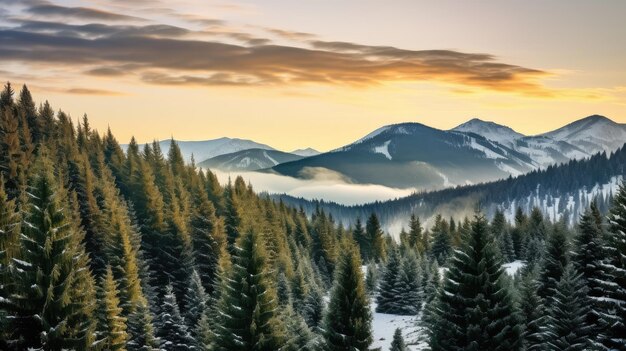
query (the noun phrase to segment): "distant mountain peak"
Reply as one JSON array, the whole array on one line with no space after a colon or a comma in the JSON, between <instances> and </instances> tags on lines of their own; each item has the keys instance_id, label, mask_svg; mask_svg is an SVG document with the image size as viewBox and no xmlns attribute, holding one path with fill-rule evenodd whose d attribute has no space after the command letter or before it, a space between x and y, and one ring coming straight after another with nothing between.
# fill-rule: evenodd
<instances>
[{"instance_id":1,"label":"distant mountain peak","mask_svg":"<svg viewBox=\"0 0 626 351\"><path fill-rule=\"evenodd\" d=\"M472 133L482 136L486 139L500 143L507 146L512 146L516 140L524 137L524 135L507 126L496 123L495 122L482 120L478 118L473 118L467 121L450 130L455 132Z\"/></svg>"},{"instance_id":2,"label":"distant mountain peak","mask_svg":"<svg viewBox=\"0 0 626 351\"><path fill-rule=\"evenodd\" d=\"M308 157L318 155L322 153L317 150L310 147L306 147L308 148L297 149L290 152L291 154L300 155L298 156Z\"/></svg>"}]
</instances>

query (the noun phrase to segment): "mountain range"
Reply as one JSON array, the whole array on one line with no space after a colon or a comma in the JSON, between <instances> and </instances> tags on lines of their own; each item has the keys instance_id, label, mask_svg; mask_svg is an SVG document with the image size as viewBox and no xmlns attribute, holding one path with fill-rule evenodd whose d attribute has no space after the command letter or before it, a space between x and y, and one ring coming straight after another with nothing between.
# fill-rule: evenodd
<instances>
[{"instance_id":1,"label":"mountain range","mask_svg":"<svg viewBox=\"0 0 626 351\"><path fill-rule=\"evenodd\" d=\"M378 184L399 188L414 188L418 190L431 190L455 186L481 183L523 174L552 165L589 157L598 152L611 152L626 143L626 127L602 116L595 115L578 120L563 127L540 135L526 136L506 126L477 119L473 119L450 130L441 130L418 123L404 123L385 126L348 145L326 153L274 166L270 171L298 178L309 178L317 172L330 171L338 173L350 182L362 184Z\"/></svg>"}]
</instances>

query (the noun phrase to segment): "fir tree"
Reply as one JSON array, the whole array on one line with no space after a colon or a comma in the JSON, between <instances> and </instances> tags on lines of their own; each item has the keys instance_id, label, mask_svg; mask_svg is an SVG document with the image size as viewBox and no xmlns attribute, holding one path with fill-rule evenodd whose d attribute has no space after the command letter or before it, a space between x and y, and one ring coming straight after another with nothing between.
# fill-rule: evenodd
<instances>
[{"instance_id":1,"label":"fir tree","mask_svg":"<svg viewBox=\"0 0 626 351\"><path fill-rule=\"evenodd\" d=\"M306 297L303 310L302 315L306 323L309 327L315 331L319 330L324 314L324 297L322 293L319 288L311 288L310 292Z\"/></svg>"},{"instance_id":2,"label":"fir tree","mask_svg":"<svg viewBox=\"0 0 626 351\"><path fill-rule=\"evenodd\" d=\"M363 351L367 350L372 342L371 322L372 318L368 299L366 294L361 267L360 255L354 243L348 239L344 239L341 250L342 254L339 258L338 265L335 271L335 277L330 296L330 300L324 320L323 333L326 351L340 350L355 350Z\"/></svg>"},{"instance_id":3,"label":"fir tree","mask_svg":"<svg viewBox=\"0 0 626 351\"><path fill-rule=\"evenodd\" d=\"M444 264L447 259L452 251L451 241L451 237L449 232L449 228L445 220L439 215L437 215L433 229L433 241L430 253L437 260L440 265Z\"/></svg>"},{"instance_id":4,"label":"fir tree","mask_svg":"<svg viewBox=\"0 0 626 351\"><path fill-rule=\"evenodd\" d=\"M604 348L612 350L626 350L626 295L626 183L623 183L614 198L608 219L609 229L608 242L604 248L606 259L602 265L604 276L598 283L602 291L602 296L593 299L601 304L601 320L602 330L599 336L598 340Z\"/></svg>"},{"instance_id":5,"label":"fir tree","mask_svg":"<svg viewBox=\"0 0 626 351\"><path fill-rule=\"evenodd\" d=\"M557 285L554 293L550 298L548 313L546 340L550 350L570 350L574 351L579 350L581 351L590 349L590 339L592 330L586 321L589 311L589 307L587 295L587 290L579 275L570 263L565 269L560 280Z\"/></svg>"},{"instance_id":6,"label":"fir tree","mask_svg":"<svg viewBox=\"0 0 626 351\"><path fill-rule=\"evenodd\" d=\"M284 343L279 350L290 351L311 351L316 350L316 336L309 328L302 316L296 313L291 306L286 306L280 314L281 319L286 331L286 338Z\"/></svg>"},{"instance_id":7,"label":"fir tree","mask_svg":"<svg viewBox=\"0 0 626 351\"><path fill-rule=\"evenodd\" d=\"M423 229L421 225L419 217L414 214L412 214L410 218L409 227L408 240L411 247L415 249L421 254L423 253L425 249L422 243L423 237L422 231Z\"/></svg>"},{"instance_id":8,"label":"fir tree","mask_svg":"<svg viewBox=\"0 0 626 351\"><path fill-rule=\"evenodd\" d=\"M91 344L93 331L92 315L95 290L93 280L88 269L89 260L81 243L84 235L76 225L77 215L76 197L67 194L53 175L53 168L47 157L43 156L38 160L29 191L29 200L22 228L20 258L12 258L15 268L12 278L15 283L15 291L9 302L10 307L8 313L12 322L10 341L17 348L32 348L55 349L68 348L85 349Z\"/></svg>"},{"instance_id":9,"label":"fir tree","mask_svg":"<svg viewBox=\"0 0 626 351\"><path fill-rule=\"evenodd\" d=\"M393 339L391 344L390 351L406 351L407 349L406 345L403 338L400 328L396 328L395 333L394 331Z\"/></svg>"},{"instance_id":10,"label":"fir tree","mask_svg":"<svg viewBox=\"0 0 626 351\"><path fill-rule=\"evenodd\" d=\"M194 333L202 316L206 314L207 310L208 297L205 291L198 273L194 270L189 280L187 292L185 296L185 307L186 312L184 316L188 327L194 337L195 337Z\"/></svg>"},{"instance_id":11,"label":"fir tree","mask_svg":"<svg viewBox=\"0 0 626 351\"><path fill-rule=\"evenodd\" d=\"M153 323L153 318L146 302L140 302L129 316L127 322L127 329L129 337L127 344L127 349L130 351L155 351L159 350L160 341L156 338Z\"/></svg>"},{"instance_id":12,"label":"fir tree","mask_svg":"<svg viewBox=\"0 0 626 351\"><path fill-rule=\"evenodd\" d=\"M126 320L121 314L122 310L119 306L120 301L118 297L119 293L117 286L114 280L112 271L110 266L107 266L105 275L101 279L99 293L99 299L98 314L99 318L98 325L100 340L98 340L98 347L107 350L126 350L126 343L128 338Z\"/></svg>"},{"instance_id":13,"label":"fir tree","mask_svg":"<svg viewBox=\"0 0 626 351\"><path fill-rule=\"evenodd\" d=\"M366 237L370 240L371 244L371 251L369 257L377 262L383 260L386 255L386 251L384 237L384 233L381 228L380 223L377 216L373 212L369 218L366 224Z\"/></svg>"},{"instance_id":14,"label":"fir tree","mask_svg":"<svg viewBox=\"0 0 626 351\"><path fill-rule=\"evenodd\" d=\"M272 285L268 271L266 251L264 245L256 231L250 230L239 238L233 258L233 265L219 303L220 318L215 331L215 350L276 350L284 341L284 332L277 315L276 293Z\"/></svg>"},{"instance_id":15,"label":"fir tree","mask_svg":"<svg viewBox=\"0 0 626 351\"><path fill-rule=\"evenodd\" d=\"M504 272L497 255L493 240L489 235L488 226L484 217L477 214L471 226L471 232L464 242L462 250L456 252L452 259L450 269L446 275L442 291L438 296L438 308L435 317L430 345L434 351L459 349L468 350L520 350L520 327L510 294L502 279Z\"/></svg>"},{"instance_id":16,"label":"fir tree","mask_svg":"<svg viewBox=\"0 0 626 351\"><path fill-rule=\"evenodd\" d=\"M398 278L401 266L401 261L397 249L394 248L390 250L386 265L380 279L378 294L376 300L377 304L376 308L376 312L393 314L399 312L400 297L398 290Z\"/></svg>"},{"instance_id":17,"label":"fir tree","mask_svg":"<svg viewBox=\"0 0 626 351\"><path fill-rule=\"evenodd\" d=\"M369 295L373 295L376 292L378 283L378 277L379 273L376 264L372 263L370 263L367 267L366 276L365 281L366 289Z\"/></svg>"},{"instance_id":18,"label":"fir tree","mask_svg":"<svg viewBox=\"0 0 626 351\"><path fill-rule=\"evenodd\" d=\"M544 331L545 321L545 312L542 299L537 295L538 285L535 274L531 271L524 275L522 278L520 289L520 305L519 307L521 318L524 328L522 335L524 349L530 351L539 351L544 349L545 339Z\"/></svg>"},{"instance_id":19,"label":"fir tree","mask_svg":"<svg viewBox=\"0 0 626 351\"><path fill-rule=\"evenodd\" d=\"M168 284L165 290L165 294L162 302L160 306L160 311L155 322L157 334L161 342L160 347L166 351L179 351L194 350L196 342L189 332L180 313L174 292L172 286Z\"/></svg>"},{"instance_id":20,"label":"fir tree","mask_svg":"<svg viewBox=\"0 0 626 351\"><path fill-rule=\"evenodd\" d=\"M567 239L565 235L565 229L560 225L558 224L554 226L553 231L548 239L543 265L539 279L540 284L538 292L538 295L544 299L549 297L553 294L557 284L561 277L566 266L569 261L568 254L569 249Z\"/></svg>"},{"instance_id":21,"label":"fir tree","mask_svg":"<svg viewBox=\"0 0 626 351\"><path fill-rule=\"evenodd\" d=\"M414 253L410 252L401 260L400 270L397 279L396 289L398 294L399 299L397 303L397 314L404 315L415 315L421 310L422 298L421 283L419 279L420 275L418 263Z\"/></svg>"}]
</instances>

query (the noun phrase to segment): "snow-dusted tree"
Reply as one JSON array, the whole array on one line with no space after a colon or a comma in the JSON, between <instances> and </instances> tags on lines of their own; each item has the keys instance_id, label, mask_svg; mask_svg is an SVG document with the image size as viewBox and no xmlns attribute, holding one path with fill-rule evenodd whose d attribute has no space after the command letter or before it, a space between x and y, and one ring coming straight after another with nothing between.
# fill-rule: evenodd
<instances>
[{"instance_id":1,"label":"snow-dusted tree","mask_svg":"<svg viewBox=\"0 0 626 351\"><path fill-rule=\"evenodd\" d=\"M403 338L400 328L396 328L396 329L393 336L392 342L390 347L390 351L406 351L407 349L406 345Z\"/></svg>"},{"instance_id":2,"label":"snow-dusted tree","mask_svg":"<svg viewBox=\"0 0 626 351\"><path fill-rule=\"evenodd\" d=\"M602 296L594 299L601 303L601 320L602 330L599 336L599 341L606 349L615 350L626 350L626 183L623 182L613 200L613 205L608 216L609 230L608 242L604 249L607 258L603 264L604 276L599 283L602 292Z\"/></svg>"},{"instance_id":3,"label":"snow-dusted tree","mask_svg":"<svg viewBox=\"0 0 626 351\"><path fill-rule=\"evenodd\" d=\"M365 282L368 294L373 295L376 291L377 286L378 282L378 278L379 272L376 264L374 263L370 263L367 267Z\"/></svg>"},{"instance_id":4,"label":"snow-dusted tree","mask_svg":"<svg viewBox=\"0 0 626 351\"><path fill-rule=\"evenodd\" d=\"M378 294L376 300L377 304L376 308L376 312L383 313L394 313L398 312L398 307L400 298L398 290L398 277L400 272L401 260L397 248L391 248L387 259L387 263L384 269L379 283Z\"/></svg>"},{"instance_id":5,"label":"snow-dusted tree","mask_svg":"<svg viewBox=\"0 0 626 351\"><path fill-rule=\"evenodd\" d=\"M194 350L196 343L189 331L180 313L174 292L172 287L169 283L166 287L164 296L160 306L160 311L155 322L157 336L160 340L160 348L166 351L179 351Z\"/></svg>"},{"instance_id":6,"label":"snow-dusted tree","mask_svg":"<svg viewBox=\"0 0 626 351\"><path fill-rule=\"evenodd\" d=\"M282 309L279 318L281 319L286 331L286 335L284 343L279 350L284 351L311 351L316 350L317 344L316 336L310 329L304 320L302 316L295 312L292 306L288 305Z\"/></svg>"},{"instance_id":7,"label":"snow-dusted tree","mask_svg":"<svg viewBox=\"0 0 626 351\"><path fill-rule=\"evenodd\" d=\"M544 329L545 321L545 310L543 304L543 300L537 294L538 286L535 271L528 271L522 278L520 285L519 307L521 319L524 327L522 335L524 349L530 351L540 351L544 349L545 339L545 333Z\"/></svg>"},{"instance_id":8,"label":"snow-dusted tree","mask_svg":"<svg viewBox=\"0 0 626 351\"><path fill-rule=\"evenodd\" d=\"M15 267L12 276L15 289L8 302L8 312L11 323L11 334L8 342L18 349L39 348L51 350L66 348L84 349L91 345L94 325L92 316L95 298L95 284L88 268L89 260L82 243L84 234L77 226L78 220L76 196L67 193L59 183L58 178L54 176L51 161L45 156L39 156L33 171L34 177L30 182L28 201L21 236L21 250L12 261Z\"/></svg>"},{"instance_id":9,"label":"snow-dusted tree","mask_svg":"<svg viewBox=\"0 0 626 351\"><path fill-rule=\"evenodd\" d=\"M185 322L193 336L197 327L197 325L202 316L206 313L207 309L208 296L205 291L199 274L194 270L189 281L188 288L185 298L185 309L186 311L184 315Z\"/></svg>"},{"instance_id":10,"label":"snow-dusted tree","mask_svg":"<svg viewBox=\"0 0 626 351\"><path fill-rule=\"evenodd\" d=\"M538 293L539 296L545 299L551 297L562 275L565 268L569 261L568 255L569 247L565 229L563 223L556 223L547 241L546 250L539 279L540 283ZM551 300L545 302L549 304Z\"/></svg>"},{"instance_id":11,"label":"snow-dusted tree","mask_svg":"<svg viewBox=\"0 0 626 351\"><path fill-rule=\"evenodd\" d=\"M277 317L277 302L276 292L272 284L270 273L268 270L266 252L261 236L255 230L250 230L241 235L233 249L233 266L224 286L218 308L220 317L215 328L215 350L248 350L263 351L277 350L284 341L284 329Z\"/></svg>"},{"instance_id":12,"label":"snow-dusted tree","mask_svg":"<svg viewBox=\"0 0 626 351\"><path fill-rule=\"evenodd\" d=\"M128 316L127 325L127 330L129 337L127 344L127 349L130 351L155 351L159 350L160 341L155 336L153 322L153 318L146 301L140 301L135 307L133 312Z\"/></svg>"},{"instance_id":13,"label":"snow-dusted tree","mask_svg":"<svg viewBox=\"0 0 626 351\"><path fill-rule=\"evenodd\" d=\"M399 298L395 309L397 314L404 315L415 315L420 311L422 302L422 294L419 267L417 259L414 252L408 252L402 259L396 285L396 290Z\"/></svg>"},{"instance_id":14,"label":"snow-dusted tree","mask_svg":"<svg viewBox=\"0 0 626 351\"><path fill-rule=\"evenodd\" d=\"M346 350L363 351L367 350L372 342L371 322L372 318L368 299L366 294L361 267L360 255L356 246L351 240L346 238L342 241L341 255L338 259L338 264L335 270L335 277L330 296L330 301L324 320L323 332L325 345L324 349L328 351L341 351Z\"/></svg>"},{"instance_id":15,"label":"snow-dusted tree","mask_svg":"<svg viewBox=\"0 0 626 351\"><path fill-rule=\"evenodd\" d=\"M438 304L434 321L430 345L433 351L446 350L519 350L521 345L520 339L521 327L508 289L502 280L504 273L495 244L489 232L487 223L483 215L476 215L471 225L471 231L460 250L456 251L450 263L450 268L445 277L442 289L437 298Z\"/></svg>"},{"instance_id":16,"label":"snow-dusted tree","mask_svg":"<svg viewBox=\"0 0 626 351\"><path fill-rule=\"evenodd\" d=\"M589 350L591 345L591 334L592 330L586 321L589 310L589 301L587 295L587 290L583 282L579 273L578 274L571 264L566 266L561 278L556 287L554 294L550 296L550 301L548 310L547 329L545 340L550 350L561 351L567 350L576 351Z\"/></svg>"},{"instance_id":17,"label":"snow-dusted tree","mask_svg":"<svg viewBox=\"0 0 626 351\"><path fill-rule=\"evenodd\" d=\"M312 287L308 295L305 300L304 307L302 313L304 319L308 326L316 332L319 328L323 318L324 306L324 298L323 294L318 287Z\"/></svg>"}]
</instances>

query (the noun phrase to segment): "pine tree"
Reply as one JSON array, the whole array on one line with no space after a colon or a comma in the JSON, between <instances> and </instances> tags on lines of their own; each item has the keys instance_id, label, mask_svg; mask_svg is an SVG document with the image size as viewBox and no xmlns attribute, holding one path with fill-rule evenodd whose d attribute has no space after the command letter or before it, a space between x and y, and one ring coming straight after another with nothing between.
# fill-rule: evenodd
<instances>
[{"instance_id":1,"label":"pine tree","mask_svg":"<svg viewBox=\"0 0 626 351\"><path fill-rule=\"evenodd\" d=\"M464 242L463 248L455 253L451 262L450 269L446 275L442 291L438 296L438 307L435 318L430 345L433 351L458 349L469 350L520 350L520 325L510 294L502 279L505 273L498 258L493 239L490 237L487 223L483 216L477 214L471 226L471 232Z\"/></svg>"},{"instance_id":2,"label":"pine tree","mask_svg":"<svg viewBox=\"0 0 626 351\"><path fill-rule=\"evenodd\" d=\"M414 214L412 214L410 218L409 227L409 234L408 232L409 244L410 246L415 249L421 254L426 250L422 244L423 236L422 231L423 229L421 225L419 217Z\"/></svg>"},{"instance_id":3,"label":"pine tree","mask_svg":"<svg viewBox=\"0 0 626 351\"><path fill-rule=\"evenodd\" d=\"M219 304L220 318L215 330L215 350L275 350L284 342L284 332L277 315L276 293L271 283L271 279L268 271L266 251L260 236L255 230L248 230L238 239L233 258L233 265L222 294Z\"/></svg>"},{"instance_id":4,"label":"pine tree","mask_svg":"<svg viewBox=\"0 0 626 351\"><path fill-rule=\"evenodd\" d=\"M591 343L590 343L592 328L587 324L586 319L589 312L589 307L587 295L587 290L579 275L570 263L565 269L560 280L557 285L554 293L550 298L548 313L546 340L547 344L551 350L570 350L574 351L579 350L589 350Z\"/></svg>"},{"instance_id":5,"label":"pine tree","mask_svg":"<svg viewBox=\"0 0 626 351\"><path fill-rule=\"evenodd\" d=\"M597 333L600 311L595 299L600 297L604 294L599 283L603 279L604 275L602 265L605 255L603 248L601 223L598 222L591 210L587 210L580 218L578 226L579 233L575 240L574 246L575 250L571 258L572 263L577 272L581 273L581 277L587 288L588 294L595 306L591 308L587 317L586 322L595 328Z\"/></svg>"},{"instance_id":6,"label":"pine tree","mask_svg":"<svg viewBox=\"0 0 626 351\"><path fill-rule=\"evenodd\" d=\"M406 345L403 338L400 328L396 328L395 333L394 331L393 339L391 344L390 351L406 351L407 349Z\"/></svg>"},{"instance_id":7,"label":"pine tree","mask_svg":"<svg viewBox=\"0 0 626 351\"><path fill-rule=\"evenodd\" d=\"M70 348L85 349L91 344L93 331L92 315L95 296L94 282L88 269L89 259L81 243L84 235L76 225L77 215L76 197L66 193L53 175L53 167L47 157L43 156L38 159L34 172L35 175L31 182L21 238L21 249L18 255L19 259L13 258L14 269L12 278L15 283L15 293L11 296L8 313L12 321L10 343L17 348L34 348L53 349Z\"/></svg>"},{"instance_id":8,"label":"pine tree","mask_svg":"<svg viewBox=\"0 0 626 351\"><path fill-rule=\"evenodd\" d=\"M197 337L194 333L202 316L206 314L207 310L208 297L205 291L198 273L194 270L189 280L187 292L185 296L185 300L186 312L184 316L185 322L194 337Z\"/></svg>"},{"instance_id":9,"label":"pine tree","mask_svg":"<svg viewBox=\"0 0 626 351\"><path fill-rule=\"evenodd\" d=\"M604 276L599 283L603 296L593 299L601 304L601 320L602 330L599 336L598 340L604 348L612 350L626 350L626 295L626 183L622 183L617 194L615 195L608 219L609 229L608 242L604 248L606 259L602 265Z\"/></svg>"},{"instance_id":10,"label":"pine tree","mask_svg":"<svg viewBox=\"0 0 626 351\"><path fill-rule=\"evenodd\" d=\"M452 252L451 239L448 226L445 220L440 215L436 215L435 224L432 230L433 232L433 241L430 253L437 260L440 265L444 264L447 259Z\"/></svg>"},{"instance_id":11,"label":"pine tree","mask_svg":"<svg viewBox=\"0 0 626 351\"><path fill-rule=\"evenodd\" d=\"M341 250L342 254L339 258L338 265L335 271L335 276L327 312L324 318L323 334L325 343L325 349L329 351L340 350L355 350L366 351L372 342L371 322L372 318L368 299L365 290L361 266L360 256L355 244L348 239L344 239Z\"/></svg>"},{"instance_id":12,"label":"pine tree","mask_svg":"<svg viewBox=\"0 0 626 351\"><path fill-rule=\"evenodd\" d=\"M420 275L418 263L414 253L410 252L402 259L399 272L397 279L396 289L399 297L397 304L396 313L402 315L415 315L420 311L422 303L422 298L421 283L419 279Z\"/></svg>"},{"instance_id":13,"label":"pine tree","mask_svg":"<svg viewBox=\"0 0 626 351\"><path fill-rule=\"evenodd\" d=\"M549 297L553 294L557 284L561 277L565 268L569 261L568 254L569 249L567 239L565 235L565 230L560 224L556 224L548 240L542 270L539 279L540 284L538 292L539 296L545 299Z\"/></svg>"},{"instance_id":14,"label":"pine tree","mask_svg":"<svg viewBox=\"0 0 626 351\"><path fill-rule=\"evenodd\" d=\"M130 351L155 351L159 350L160 341L156 338L153 323L153 318L146 302L140 302L129 316L127 322L127 329L129 337L127 344L127 349Z\"/></svg>"},{"instance_id":15,"label":"pine tree","mask_svg":"<svg viewBox=\"0 0 626 351\"><path fill-rule=\"evenodd\" d=\"M105 275L101 278L98 299L99 304L98 309L98 334L101 339L98 342L98 347L107 350L126 350L126 343L128 338L126 322L126 318L121 315L122 309L119 305L120 302L118 297L119 293L117 286L114 280L112 271L110 266L107 266Z\"/></svg>"},{"instance_id":16,"label":"pine tree","mask_svg":"<svg viewBox=\"0 0 626 351\"><path fill-rule=\"evenodd\" d=\"M304 306L302 314L304 319L306 323L312 330L317 331L321 325L323 319L324 305L324 297L322 293L319 288L313 287L310 291L305 300Z\"/></svg>"},{"instance_id":17,"label":"pine tree","mask_svg":"<svg viewBox=\"0 0 626 351\"><path fill-rule=\"evenodd\" d=\"M168 284L165 290L165 294L162 302L160 306L160 312L155 323L157 332L156 335L161 341L160 348L166 351L179 351L194 350L196 342L191 335L181 316L172 286Z\"/></svg>"},{"instance_id":18,"label":"pine tree","mask_svg":"<svg viewBox=\"0 0 626 351\"><path fill-rule=\"evenodd\" d=\"M519 307L521 318L524 328L522 335L524 349L530 351L538 351L543 350L545 342L545 334L543 329L545 325L545 312L542 299L537 295L538 285L534 272L530 271L522 277L520 289L520 305Z\"/></svg>"},{"instance_id":19,"label":"pine tree","mask_svg":"<svg viewBox=\"0 0 626 351\"><path fill-rule=\"evenodd\" d=\"M386 255L386 251L384 237L384 233L381 228L380 223L377 216L373 212L369 218L366 224L366 237L370 240L371 244L371 251L369 257L377 262L383 260Z\"/></svg>"},{"instance_id":20,"label":"pine tree","mask_svg":"<svg viewBox=\"0 0 626 351\"><path fill-rule=\"evenodd\" d=\"M377 304L376 308L376 312L394 314L399 312L398 307L400 303L400 298L398 290L398 278L400 271L401 261L397 249L392 248L389 253L387 260L387 263L380 279L378 294L376 300Z\"/></svg>"}]
</instances>

